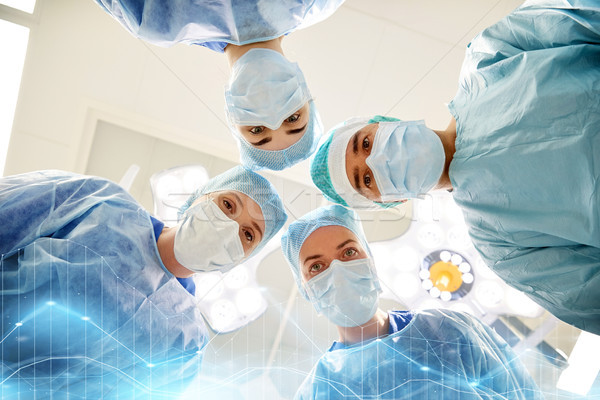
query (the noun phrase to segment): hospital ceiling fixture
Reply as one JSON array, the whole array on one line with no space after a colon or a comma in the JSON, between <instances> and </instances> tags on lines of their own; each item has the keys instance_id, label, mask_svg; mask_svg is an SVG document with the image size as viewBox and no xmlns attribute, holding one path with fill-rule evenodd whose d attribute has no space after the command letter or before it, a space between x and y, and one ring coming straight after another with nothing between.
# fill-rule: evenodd
<instances>
[{"instance_id":1,"label":"hospital ceiling fixture","mask_svg":"<svg viewBox=\"0 0 600 400\"><path fill-rule=\"evenodd\" d=\"M489 322L498 316L506 314L534 318L541 316L544 310L525 295L509 286L487 267L473 246L460 210L449 193L442 192L432 192L421 199L413 200L413 215L410 227L402 236L388 241L370 243L383 289L382 297L398 301L412 309L443 308L468 312Z\"/></svg>"},{"instance_id":2,"label":"hospital ceiling fixture","mask_svg":"<svg viewBox=\"0 0 600 400\"><path fill-rule=\"evenodd\" d=\"M256 270L262 259L274 249L279 242L280 234L275 237L256 255L249 260L235 267L225 274L218 271L199 273L194 274L193 278L196 286L195 296L198 300L198 306L205 319L212 330L218 333L225 333L234 331L243 327L263 314L267 307L267 303L256 280ZM209 181L209 175L206 169L200 165L177 166L160 172L151 176L150 181L154 202L154 215L168 226L175 226L178 221L178 211L192 193Z\"/></svg>"}]
</instances>

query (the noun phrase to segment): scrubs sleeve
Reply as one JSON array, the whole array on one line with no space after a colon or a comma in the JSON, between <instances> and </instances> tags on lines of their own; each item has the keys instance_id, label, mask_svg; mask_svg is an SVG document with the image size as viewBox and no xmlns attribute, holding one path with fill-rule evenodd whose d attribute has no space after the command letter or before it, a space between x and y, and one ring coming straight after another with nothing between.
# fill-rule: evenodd
<instances>
[{"instance_id":1,"label":"scrubs sleeve","mask_svg":"<svg viewBox=\"0 0 600 400\"><path fill-rule=\"evenodd\" d=\"M517 248L498 261L489 265L502 279L515 288L525 293L536 302L560 319L581 329L596 334L600 334L600 298L597 293L600 286L600 249L590 246L577 245L571 246L536 248Z\"/></svg>"},{"instance_id":2,"label":"scrubs sleeve","mask_svg":"<svg viewBox=\"0 0 600 400\"><path fill-rule=\"evenodd\" d=\"M123 190L119 191L114 189L115 184L105 179L87 177L63 171L41 171L0 178L0 244L0 254L9 254L41 237L51 237L62 229L66 229L98 204L107 201L118 201L136 208L138 207L134 199Z\"/></svg>"}]
</instances>

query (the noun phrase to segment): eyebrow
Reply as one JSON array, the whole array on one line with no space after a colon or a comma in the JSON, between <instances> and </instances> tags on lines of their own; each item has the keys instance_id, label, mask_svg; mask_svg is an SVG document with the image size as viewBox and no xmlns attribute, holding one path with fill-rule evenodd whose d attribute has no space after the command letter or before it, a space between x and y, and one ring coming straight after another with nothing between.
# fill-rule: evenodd
<instances>
[{"instance_id":1,"label":"eyebrow","mask_svg":"<svg viewBox=\"0 0 600 400\"><path fill-rule=\"evenodd\" d=\"M296 134L301 132L307 127L308 123L303 126L303 127L295 129L290 130L285 133L289 134Z\"/></svg>"},{"instance_id":2,"label":"eyebrow","mask_svg":"<svg viewBox=\"0 0 600 400\"><path fill-rule=\"evenodd\" d=\"M353 171L354 182L355 184L355 190L356 188L359 192L361 189L358 167L355 167Z\"/></svg>"},{"instance_id":3,"label":"eyebrow","mask_svg":"<svg viewBox=\"0 0 600 400\"><path fill-rule=\"evenodd\" d=\"M238 194L234 191L231 191L231 194L234 198L235 196L236 201L241 205L243 204L241 199Z\"/></svg>"},{"instance_id":4,"label":"eyebrow","mask_svg":"<svg viewBox=\"0 0 600 400\"><path fill-rule=\"evenodd\" d=\"M260 233L260 238L262 241L263 235L263 233L259 226L256 222L256 220L255 222L253 219L252 224L256 230Z\"/></svg>"},{"instance_id":5,"label":"eyebrow","mask_svg":"<svg viewBox=\"0 0 600 400\"><path fill-rule=\"evenodd\" d=\"M352 136L353 144L353 153L356 155L358 155L358 138L360 131L358 131Z\"/></svg>"},{"instance_id":6,"label":"eyebrow","mask_svg":"<svg viewBox=\"0 0 600 400\"><path fill-rule=\"evenodd\" d=\"M313 255L308 257L304 260L303 264L307 264L305 263L310 260L315 259L322 257L322 255L318 254L317 255Z\"/></svg>"},{"instance_id":7,"label":"eyebrow","mask_svg":"<svg viewBox=\"0 0 600 400\"><path fill-rule=\"evenodd\" d=\"M337 248L338 250L342 248L348 244L352 242L357 242L353 239L349 239L345 241L337 246Z\"/></svg>"},{"instance_id":8,"label":"eyebrow","mask_svg":"<svg viewBox=\"0 0 600 400\"><path fill-rule=\"evenodd\" d=\"M255 143L250 142L251 145L256 146L261 146L271 141L272 139L272 137L267 137Z\"/></svg>"}]
</instances>

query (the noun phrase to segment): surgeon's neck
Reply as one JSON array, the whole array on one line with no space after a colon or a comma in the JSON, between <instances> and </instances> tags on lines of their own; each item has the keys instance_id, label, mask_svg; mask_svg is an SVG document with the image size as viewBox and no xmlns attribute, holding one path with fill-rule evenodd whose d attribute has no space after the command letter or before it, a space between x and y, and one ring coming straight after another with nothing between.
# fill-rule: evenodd
<instances>
[{"instance_id":1,"label":"surgeon's neck","mask_svg":"<svg viewBox=\"0 0 600 400\"><path fill-rule=\"evenodd\" d=\"M278 52L284 55L281 44L283 37L282 35L281 37L274 39L266 41L247 44L239 46L231 44L227 45L224 50L228 60L230 68L234 65L236 61L248 51L254 48L261 48L270 49Z\"/></svg>"},{"instance_id":2,"label":"surgeon's neck","mask_svg":"<svg viewBox=\"0 0 600 400\"><path fill-rule=\"evenodd\" d=\"M362 325L354 327L343 327L337 326L339 334L339 340L346 345L350 345L377 338L389 334L389 315L385 312L378 308L374 316L369 321Z\"/></svg>"},{"instance_id":3,"label":"surgeon's neck","mask_svg":"<svg viewBox=\"0 0 600 400\"><path fill-rule=\"evenodd\" d=\"M439 137L443 146L445 154L445 162L443 171L437 185L434 189L437 190L441 189L448 190L452 189L452 185L449 176L449 167L452 161L455 152L456 130L456 120L452 117L450 123L446 129L442 131L433 130Z\"/></svg>"},{"instance_id":4,"label":"surgeon's neck","mask_svg":"<svg viewBox=\"0 0 600 400\"><path fill-rule=\"evenodd\" d=\"M191 277L194 273L180 264L176 259L174 253L174 243L177 227L164 227L157 241L157 245L161 260L167 269L174 275L179 278L186 278Z\"/></svg>"}]
</instances>

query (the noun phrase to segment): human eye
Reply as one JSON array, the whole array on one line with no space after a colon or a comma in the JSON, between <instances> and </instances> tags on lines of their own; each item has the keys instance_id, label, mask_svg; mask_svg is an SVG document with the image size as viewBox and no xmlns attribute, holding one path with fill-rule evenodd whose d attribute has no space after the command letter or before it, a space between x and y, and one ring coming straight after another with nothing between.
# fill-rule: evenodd
<instances>
[{"instance_id":1,"label":"human eye","mask_svg":"<svg viewBox=\"0 0 600 400\"><path fill-rule=\"evenodd\" d=\"M320 273L324 268L323 264L319 263L314 263L316 264L312 264L309 268L309 272L313 274Z\"/></svg>"},{"instance_id":2,"label":"human eye","mask_svg":"<svg viewBox=\"0 0 600 400\"><path fill-rule=\"evenodd\" d=\"M365 187L369 188L371 187L371 183L372 179L370 174L368 171L363 177L363 183Z\"/></svg>"},{"instance_id":3,"label":"human eye","mask_svg":"<svg viewBox=\"0 0 600 400\"><path fill-rule=\"evenodd\" d=\"M262 126L256 126L249 129L249 131L250 133L255 134L259 134L263 133L265 128Z\"/></svg>"},{"instance_id":4,"label":"human eye","mask_svg":"<svg viewBox=\"0 0 600 400\"><path fill-rule=\"evenodd\" d=\"M244 229L243 232L245 239L249 242L253 242L254 238L253 232L250 230Z\"/></svg>"},{"instance_id":5,"label":"human eye","mask_svg":"<svg viewBox=\"0 0 600 400\"><path fill-rule=\"evenodd\" d=\"M293 123L298 121L300 117L300 114L297 113L292 115L285 120L285 122L289 123Z\"/></svg>"},{"instance_id":6,"label":"human eye","mask_svg":"<svg viewBox=\"0 0 600 400\"><path fill-rule=\"evenodd\" d=\"M363 139L362 144L363 149L368 150L370 146L370 140L368 136Z\"/></svg>"},{"instance_id":7,"label":"human eye","mask_svg":"<svg viewBox=\"0 0 600 400\"><path fill-rule=\"evenodd\" d=\"M357 250L353 248L349 248L344 250L344 256L347 257L352 257L359 253L357 251Z\"/></svg>"},{"instance_id":8,"label":"human eye","mask_svg":"<svg viewBox=\"0 0 600 400\"><path fill-rule=\"evenodd\" d=\"M224 213L230 218L231 218L236 215L237 206L236 205L235 201L234 201L227 197L222 197L221 200L222 207L221 208Z\"/></svg>"}]
</instances>

